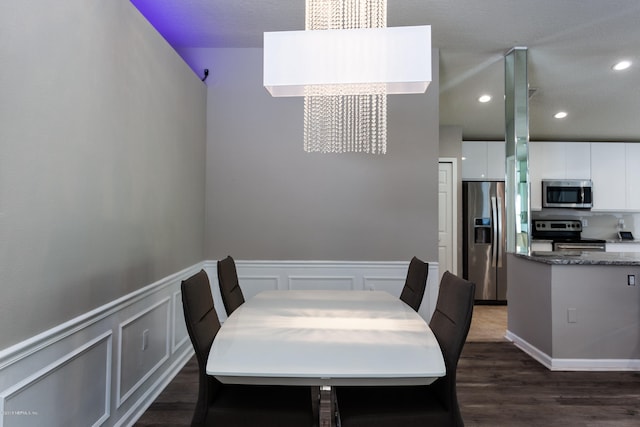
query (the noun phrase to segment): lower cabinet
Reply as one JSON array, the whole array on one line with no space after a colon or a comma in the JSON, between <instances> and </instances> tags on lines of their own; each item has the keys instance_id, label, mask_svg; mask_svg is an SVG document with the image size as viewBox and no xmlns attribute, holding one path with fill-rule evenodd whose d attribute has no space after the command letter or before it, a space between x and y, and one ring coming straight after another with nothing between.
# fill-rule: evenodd
<instances>
[{"instance_id":1,"label":"lower cabinet","mask_svg":"<svg viewBox=\"0 0 640 427\"><path fill-rule=\"evenodd\" d=\"M540 242L532 241L531 244L531 251L534 252L548 252L553 250L553 247L552 242Z\"/></svg>"},{"instance_id":2,"label":"lower cabinet","mask_svg":"<svg viewBox=\"0 0 640 427\"><path fill-rule=\"evenodd\" d=\"M640 242L636 243L628 242L622 242L618 243L616 242L612 243L606 242L606 252L640 252Z\"/></svg>"}]
</instances>

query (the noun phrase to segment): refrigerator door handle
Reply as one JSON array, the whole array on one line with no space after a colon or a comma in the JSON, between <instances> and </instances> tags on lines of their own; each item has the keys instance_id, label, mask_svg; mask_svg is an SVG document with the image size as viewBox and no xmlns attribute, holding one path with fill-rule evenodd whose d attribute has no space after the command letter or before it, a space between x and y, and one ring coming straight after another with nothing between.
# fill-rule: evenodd
<instances>
[{"instance_id":1,"label":"refrigerator door handle","mask_svg":"<svg viewBox=\"0 0 640 427\"><path fill-rule=\"evenodd\" d=\"M498 238L495 244L498 247L497 252L497 266L502 268L503 253L504 249L503 240L504 231L502 213L502 207L503 205L502 198L498 197L497 200L497 215L498 219L497 224L497 232Z\"/></svg>"},{"instance_id":2,"label":"refrigerator door handle","mask_svg":"<svg viewBox=\"0 0 640 427\"><path fill-rule=\"evenodd\" d=\"M496 197L491 196L491 222L492 234L491 257L491 266L496 268L496 264L498 255L498 230L496 222L498 219L498 213L497 202Z\"/></svg>"}]
</instances>

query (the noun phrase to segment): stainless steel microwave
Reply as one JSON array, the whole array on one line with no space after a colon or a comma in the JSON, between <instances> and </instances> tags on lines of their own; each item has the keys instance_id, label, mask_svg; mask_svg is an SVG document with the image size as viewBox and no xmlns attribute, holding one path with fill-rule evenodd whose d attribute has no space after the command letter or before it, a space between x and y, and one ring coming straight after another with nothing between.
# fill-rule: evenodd
<instances>
[{"instance_id":1,"label":"stainless steel microwave","mask_svg":"<svg viewBox=\"0 0 640 427\"><path fill-rule=\"evenodd\" d=\"M589 209L593 206L592 180L572 180L542 180L542 208L566 208Z\"/></svg>"}]
</instances>

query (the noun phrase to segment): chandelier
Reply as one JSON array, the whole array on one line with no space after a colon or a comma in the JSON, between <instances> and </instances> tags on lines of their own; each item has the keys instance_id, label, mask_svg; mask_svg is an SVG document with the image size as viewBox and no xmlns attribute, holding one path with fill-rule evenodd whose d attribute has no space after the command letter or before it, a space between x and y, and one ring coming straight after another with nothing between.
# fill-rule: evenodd
<instances>
[{"instance_id":1,"label":"chandelier","mask_svg":"<svg viewBox=\"0 0 640 427\"><path fill-rule=\"evenodd\" d=\"M423 93L431 80L430 26L387 28L387 0L306 0L305 31L297 31L265 33L264 46L264 85L273 96L304 96L304 150L308 152L336 153L357 152L385 154L387 145L387 93Z\"/></svg>"},{"instance_id":2,"label":"chandelier","mask_svg":"<svg viewBox=\"0 0 640 427\"><path fill-rule=\"evenodd\" d=\"M376 154L386 154L387 140L387 100L385 84L371 83L362 89L367 93L362 95L329 95L330 90L322 86L309 86L305 92L304 101L304 151L309 152L335 153L350 152L362 152ZM306 30L356 29L361 28L383 28L387 26L387 0L306 0Z\"/></svg>"}]
</instances>

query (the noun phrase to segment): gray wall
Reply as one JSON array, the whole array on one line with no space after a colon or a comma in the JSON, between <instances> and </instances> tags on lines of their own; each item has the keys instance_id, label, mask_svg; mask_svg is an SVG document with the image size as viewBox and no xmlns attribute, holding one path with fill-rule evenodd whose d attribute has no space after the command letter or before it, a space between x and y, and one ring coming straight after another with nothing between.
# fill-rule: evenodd
<instances>
[{"instance_id":1,"label":"gray wall","mask_svg":"<svg viewBox=\"0 0 640 427\"><path fill-rule=\"evenodd\" d=\"M3 0L0 4L0 220L0 350L203 260L206 120L206 90L197 77L127 0L46 2L31 0Z\"/></svg>"},{"instance_id":2,"label":"gray wall","mask_svg":"<svg viewBox=\"0 0 640 427\"><path fill-rule=\"evenodd\" d=\"M456 158L461 162L462 150L462 136L463 128L460 126L440 126L439 147L439 153L440 157L451 157Z\"/></svg>"},{"instance_id":3,"label":"gray wall","mask_svg":"<svg viewBox=\"0 0 640 427\"><path fill-rule=\"evenodd\" d=\"M604 265L552 265L552 309L550 314L552 319L553 337L552 357L572 359L611 359L640 360L640 288L627 285L628 275L640 276L640 268L636 266ZM569 309L574 311L576 323L569 323Z\"/></svg>"},{"instance_id":4,"label":"gray wall","mask_svg":"<svg viewBox=\"0 0 640 427\"><path fill-rule=\"evenodd\" d=\"M507 278L508 288L507 292L508 308L508 331L523 339L536 348L548 355L553 355L552 294L551 286L552 274L552 265L529 261L508 253L507 258Z\"/></svg>"},{"instance_id":5,"label":"gray wall","mask_svg":"<svg viewBox=\"0 0 640 427\"><path fill-rule=\"evenodd\" d=\"M262 49L186 49L179 52L200 74L207 67L211 72L208 80L207 193L206 259L217 259L229 254L240 259L372 260L408 260L414 254L428 260L437 260L438 217L437 202L437 171L439 136L438 95L438 53L433 54L434 80L425 94L388 96L388 153L382 156L355 154L328 155L304 153L303 149L302 98L272 98L262 85Z\"/></svg>"}]
</instances>

